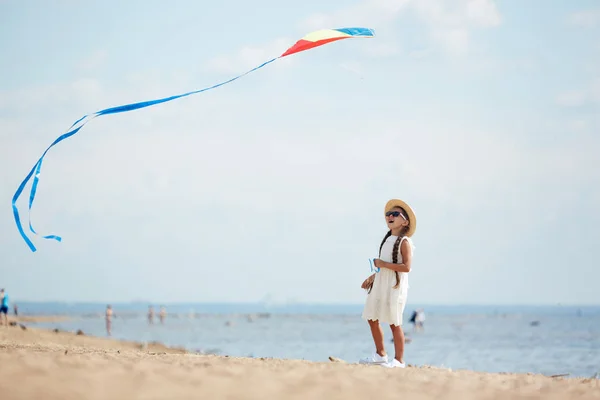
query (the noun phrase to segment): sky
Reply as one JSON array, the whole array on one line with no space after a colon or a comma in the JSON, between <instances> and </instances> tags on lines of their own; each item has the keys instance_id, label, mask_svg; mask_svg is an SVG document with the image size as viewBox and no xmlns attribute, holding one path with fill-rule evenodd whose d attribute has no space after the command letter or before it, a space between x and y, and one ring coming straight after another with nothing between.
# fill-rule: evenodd
<instances>
[{"instance_id":1,"label":"sky","mask_svg":"<svg viewBox=\"0 0 600 400\"><path fill-rule=\"evenodd\" d=\"M84 2L67 0L38 2L0 1L0 197L0 281L14 300L49 301L257 302L364 303L365 293L359 286L370 273L368 258L375 257L386 230L382 208L391 197L405 199L416 211L417 227L408 301L417 304L600 304L598 249L600 215L600 6L597 1L387 0L277 2L273 0L169 3L155 0ZM374 28L376 38L340 41L279 60L239 80L207 92L141 110L94 119L75 136L53 148L46 156L31 221L38 233L61 235L62 243L32 237L39 251L32 253L17 232L10 203L14 192L47 146L81 116L109 107L184 93L224 81L278 55L312 30L354 26ZM18 204L27 227L27 189Z\"/></svg>"}]
</instances>

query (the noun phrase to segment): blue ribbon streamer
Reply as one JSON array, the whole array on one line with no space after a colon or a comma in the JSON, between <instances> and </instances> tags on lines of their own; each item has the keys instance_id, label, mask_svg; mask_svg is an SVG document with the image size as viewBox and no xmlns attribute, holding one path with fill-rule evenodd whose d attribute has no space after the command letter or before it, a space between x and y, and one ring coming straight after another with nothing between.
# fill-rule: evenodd
<instances>
[{"instance_id":1,"label":"blue ribbon streamer","mask_svg":"<svg viewBox=\"0 0 600 400\"><path fill-rule=\"evenodd\" d=\"M42 155L26 177L19 186L12 199L12 204L13 212L18 231L33 253L36 251L36 247L25 233L22 226L18 209L16 203L30 179L34 176L29 198L28 213L28 223L30 231L34 234L38 236L31 223L31 210L36 194L39 181L39 176L44 158L50 149L59 143L79 132L88 122L97 117L105 115L127 112L163 103L177 99L206 91L219 87L236 80L269 64L281 57L281 56L272 59L242 74L228 80L203 89L193 91L160 99L135 103L108 108L83 117L73 123L66 133L60 136L44 151ZM46 235L41 238L55 240L61 242L62 238L56 235Z\"/></svg>"}]
</instances>

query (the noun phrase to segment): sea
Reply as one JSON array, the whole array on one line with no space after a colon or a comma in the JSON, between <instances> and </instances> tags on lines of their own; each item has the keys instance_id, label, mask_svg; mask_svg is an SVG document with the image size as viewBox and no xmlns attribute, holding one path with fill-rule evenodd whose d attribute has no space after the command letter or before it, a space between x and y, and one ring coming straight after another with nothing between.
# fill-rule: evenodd
<instances>
[{"instance_id":1,"label":"sea","mask_svg":"<svg viewBox=\"0 0 600 400\"><path fill-rule=\"evenodd\" d=\"M600 306L533 306L413 305L405 310L404 329L407 340L405 347L405 360L408 364L487 372L528 373L551 375L567 374L571 377L597 377L600 370ZM353 363L373 352L374 348L368 324L360 318L363 305L285 304L165 304L167 315L163 324L156 317L152 324L147 319L148 304L141 303L111 304L115 314L111 338L150 343L157 342L199 353L234 356L297 359L327 362L330 355ZM104 318L105 304L83 303L32 303L19 303L19 315L64 315L72 318L58 322L35 323L38 327L71 331L81 330L87 335L107 337ZM422 307L426 318L422 330L415 331L409 320L413 310ZM393 357L394 350L389 327L384 325L386 351ZM159 304L153 308L158 316Z\"/></svg>"}]
</instances>

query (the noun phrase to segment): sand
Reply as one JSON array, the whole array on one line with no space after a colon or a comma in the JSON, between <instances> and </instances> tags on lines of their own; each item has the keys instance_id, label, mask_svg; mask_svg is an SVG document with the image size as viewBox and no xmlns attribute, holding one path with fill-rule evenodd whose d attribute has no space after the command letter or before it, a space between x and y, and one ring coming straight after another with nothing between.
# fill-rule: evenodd
<instances>
[{"instance_id":1,"label":"sand","mask_svg":"<svg viewBox=\"0 0 600 400\"><path fill-rule=\"evenodd\" d=\"M55 332L27 327L24 331L19 325L12 327L0 327L0 400L23 399L65 400L152 399L334 399L355 400L374 399L507 399L600 399L600 379L554 378L530 374L497 374L424 367L409 367L405 369L390 369L339 362L310 362L298 360L239 358L189 353L182 349L172 349L159 344L144 345L101 338L78 335L72 332Z\"/></svg>"},{"instance_id":2,"label":"sand","mask_svg":"<svg viewBox=\"0 0 600 400\"><path fill-rule=\"evenodd\" d=\"M26 316L11 317L13 316L8 317L9 322L24 323L29 323L50 322L57 322L66 321L72 318L67 316L51 315L24 315Z\"/></svg>"}]
</instances>

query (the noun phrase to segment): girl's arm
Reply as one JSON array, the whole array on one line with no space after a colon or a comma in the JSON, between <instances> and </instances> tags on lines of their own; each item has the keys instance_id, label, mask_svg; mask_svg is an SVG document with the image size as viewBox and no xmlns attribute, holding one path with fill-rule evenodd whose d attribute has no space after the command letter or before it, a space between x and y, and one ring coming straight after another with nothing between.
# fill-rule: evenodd
<instances>
[{"instance_id":1,"label":"girl's arm","mask_svg":"<svg viewBox=\"0 0 600 400\"><path fill-rule=\"evenodd\" d=\"M382 268L386 268L394 271L401 272L410 272L411 268L412 255L409 242L406 240L402 242L400 251L402 256L403 263L399 263L397 264L385 262L379 259L375 260L375 266Z\"/></svg>"}]
</instances>

